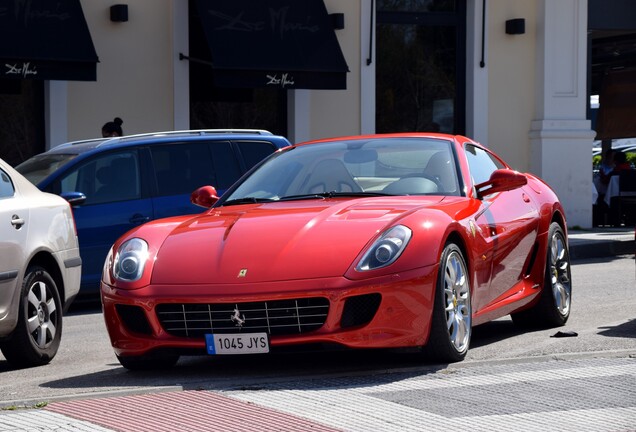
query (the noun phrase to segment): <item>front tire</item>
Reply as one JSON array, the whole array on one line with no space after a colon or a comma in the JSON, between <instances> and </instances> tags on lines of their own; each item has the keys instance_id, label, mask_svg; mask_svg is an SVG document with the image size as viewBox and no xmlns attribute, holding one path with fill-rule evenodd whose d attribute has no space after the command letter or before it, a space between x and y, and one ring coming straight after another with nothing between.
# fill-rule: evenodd
<instances>
[{"instance_id":1,"label":"front tire","mask_svg":"<svg viewBox=\"0 0 636 432\"><path fill-rule=\"evenodd\" d=\"M546 256L546 269L543 287L538 302L531 308L511 315L514 323L523 326L533 326L543 328L563 326L569 318L571 305L571 285L570 258L566 239L562 229L558 223L551 223L548 234L548 246Z\"/></svg>"},{"instance_id":2,"label":"front tire","mask_svg":"<svg viewBox=\"0 0 636 432\"><path fill-rule=\"evenodd\" d=\"M18 323L11 337L0 346L2 352L8 361L15 366L24 367L40 366L49 363L57 353L61 339L63 310L56 283L44 268L37 266L28 268L21 290L21 296Z\"/></svg>"},{"instance_id":3,"label":"front tire","mask_svg":"<svg viewBox=\"0 0 636 432\"><path fill-rule=\"evenodd\" d=\"M442 256L437 280L429 341L424 348L429 357L441 362L456 362L464 359L468 350L472 333L472 316L470 280L465 259L459 247L455 243L450 243L445 246Z\"/></svg>"}]
</instances>

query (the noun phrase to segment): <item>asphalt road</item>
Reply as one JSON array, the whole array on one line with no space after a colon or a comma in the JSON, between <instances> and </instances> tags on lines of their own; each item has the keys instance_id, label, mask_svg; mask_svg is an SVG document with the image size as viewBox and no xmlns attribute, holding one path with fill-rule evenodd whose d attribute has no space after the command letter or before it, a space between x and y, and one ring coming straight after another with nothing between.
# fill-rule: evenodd
<instances>
[{"instance_id":1,"label":"asphalt road","mask_svg":"<svg viewBox=\"0 0 636 432\"><path fill-rule=\"evenodd\" d=\"M563 328L529 332L518 329L508 317L475 328L471 348L464 362L451 365L434 365L411 354L392 351L295 353L252 357L185 357L169 372L130 373L119 365L111 349L101 314L97 309L75 311L65 318L62 345L56 358L47 366L29 369L11 369L0 354L0 408L30 406L45 402L109 395L142 393L184 389L227 390L258 387L267 383L310 380L319 377L337 377L341 379L397 373L464 368L483 365L503 367L524 362L538 362L562 358L611 358L636 356L636 295L635 264L633 256L620 256L606 259L578 261L573 264L573 310L568 324ZM577 333L576 337L555 337L559 331Z\"/></svg>"}]
</instances>

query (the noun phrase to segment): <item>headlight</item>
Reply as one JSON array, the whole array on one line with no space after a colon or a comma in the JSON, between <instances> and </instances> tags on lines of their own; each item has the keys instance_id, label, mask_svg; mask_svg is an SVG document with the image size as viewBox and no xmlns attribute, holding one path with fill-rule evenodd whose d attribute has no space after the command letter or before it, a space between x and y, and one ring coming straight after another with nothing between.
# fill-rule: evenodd
<instances>
[{"instance_id":1,"label":"headlight","mask_svg":"<svg viewBox=\"0 0 636 432\"><path fill-rule=\"evenodd\" d=\"M115 279L131 282L141 278L148 256L148 245L144 240L137 238L132 238L121 245L115 255L113 266L113 275Z\"/></svg>"},{"instance_id":2,"label":"headlight","mask_svg":"<svg viewBox=\"0 0 636 432\"><path fill-rule=\"evenodd\" d=\"M377 240L373 244L365 254L355 269L361 271L373 270L387 266L394 262L401 254L410 240L412 233L410 229L402 225L397 225L387 231Z\"/></svg>"}]
</instances>

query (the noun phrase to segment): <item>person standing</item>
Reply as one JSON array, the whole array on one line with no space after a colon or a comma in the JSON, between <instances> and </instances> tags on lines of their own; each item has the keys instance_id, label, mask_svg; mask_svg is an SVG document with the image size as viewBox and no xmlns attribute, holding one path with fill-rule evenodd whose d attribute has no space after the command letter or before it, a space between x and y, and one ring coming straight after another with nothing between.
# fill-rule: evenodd
<instances>
[{"instance_id":1,"label":"person standing","mask_svg":"<svg viewBox=\"0 0 636 432\"><path fill-rule=\"evenodd\" d=\"M106 138L113 137L118 137L123 136L123 131L121 125L123 124L123 120L119 117L115 117L113 121L108 122L103 125L102 130L102 137Z\"/></svg>"}]
</instances>

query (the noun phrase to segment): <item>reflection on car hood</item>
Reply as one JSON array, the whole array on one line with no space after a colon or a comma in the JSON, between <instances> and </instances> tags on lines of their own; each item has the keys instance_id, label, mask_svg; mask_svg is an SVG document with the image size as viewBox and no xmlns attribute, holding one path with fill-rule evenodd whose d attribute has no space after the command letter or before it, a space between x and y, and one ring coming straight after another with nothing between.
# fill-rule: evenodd
<instances>
[{"instance_id":1,"label":"reflection on car hood","mask_svg":"<svg viewBox=\"0 0 636 432\"><path fill-rule=\"evenodd\" d=\"M442 197L424 197L415 199L393 198L283 202L225 207L214 209L179 226L165 239L155 261L152 278L152 284L214 284L251 283L271 281L342 276L373 237L406 213L438 203Z\"/></svg>"}]
</instances>

